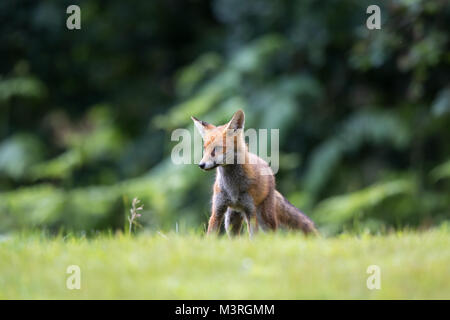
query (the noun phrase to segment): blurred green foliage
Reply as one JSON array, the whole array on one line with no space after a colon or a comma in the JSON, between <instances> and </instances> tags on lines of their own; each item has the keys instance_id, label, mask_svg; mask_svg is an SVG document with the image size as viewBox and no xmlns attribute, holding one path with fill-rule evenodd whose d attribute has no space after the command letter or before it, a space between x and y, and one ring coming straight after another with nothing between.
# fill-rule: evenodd
<instances>
[{"instance_id":1,"label":"blurred green foliage","mask_svg":"<svg viewBox=\"0 0 450 320\"><path fill-rule=\"evenodd\" d=\"M366 29L366 8L374 1L281 1L257 0L244 2L233 0L192 1L143 1L131 4L121 1L77 1L82 13L82 30L70 31L65 27L66 8L72 1L49 0L45 1L5 0L0 3L0 53L0 232L32 227L86 231L123 227L132 198L138 197L146 207L141 221L146 227L172 229L177 222L181 228L203 229L208 214L213 175L202 172L194 165L175 166L170 159L172 130L183 126L193 131L190 115L215 123L225 123L237 108L245 109L247 128L280 128L280 170L277 176L278 188L296 205L314 218L325 233L336 233L346 230L368 230L373 232L406 227L428 227L450 219L450 53L449 49L450 7L446 0L403 0L377 1L381 8L382 30Z\"/></svg>"}]
</instances>

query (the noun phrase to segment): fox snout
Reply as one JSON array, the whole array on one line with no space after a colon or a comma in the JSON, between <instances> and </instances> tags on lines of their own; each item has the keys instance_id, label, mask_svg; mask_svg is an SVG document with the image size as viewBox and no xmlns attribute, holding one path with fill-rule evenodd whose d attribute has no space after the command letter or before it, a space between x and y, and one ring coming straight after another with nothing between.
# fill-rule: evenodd
<instances>
[{"instance_id":1,"label":"fox snout","mask_svg":"<svg viewBox=\"0 0 450 320\"><path fill-rule=\"evenodd\" d=\"M213 169L217 167L217 164L214 162L206 162L202 161L199 163L199 167L203 170L209 170Z\"/></svg>"}]
</instances>

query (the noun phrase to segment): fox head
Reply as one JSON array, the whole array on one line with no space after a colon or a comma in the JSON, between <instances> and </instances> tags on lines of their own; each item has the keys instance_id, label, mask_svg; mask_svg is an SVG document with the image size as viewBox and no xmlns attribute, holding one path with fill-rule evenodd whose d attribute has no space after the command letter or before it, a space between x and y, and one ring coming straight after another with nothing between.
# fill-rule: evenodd
<instances>
[{"instance_id":1,"label":"fox head","mask_svg":"<svg viewBox=\"0 0 450 320\"><path fill-rule=\"evenodd\" d=\"M244 130L245 116L243 110L238 110L233 116L231 120L226 124L219 126L215 126L204 121L199 120L195 117L191 117L204 142L203 157L199 164L200 169L210 170L215 168L220 165L222 166L228 164L239 162L238 158L241 159L245 154L246 146L243 131Z\"/></svg>"}]
</instances>

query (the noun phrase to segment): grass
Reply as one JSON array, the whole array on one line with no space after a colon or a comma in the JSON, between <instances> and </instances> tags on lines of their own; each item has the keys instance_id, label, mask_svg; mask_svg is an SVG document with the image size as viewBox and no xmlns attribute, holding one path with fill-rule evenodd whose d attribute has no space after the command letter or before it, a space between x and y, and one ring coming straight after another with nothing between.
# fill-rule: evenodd
<instances>
[{"instance_id":1,"label":"grass","mask_svg":"<svg viewBox=\"0 0 450 320\"><path fill-rule=\"evenodd\" d=\"M225 237L207 238L196 235L167 234L167 236L142 234L134 237L122 235L100 235L93 239L77 238L48 237L35 235L15 236L3 239L0 245L0 299L110 299L114 298L133 299L351 299L450 299L450 230L443 228L421 233L401 232L384 236L357 236L345 235L335 238L305 238L297 234L259 234L251 241L244 237L230 240ZM78 265L81 270L81 290L66 289L66 270L69 265ZM366 286L368 265L378 265L381 269L381 290L369 290Z\"/></svg>"}]
</instances>

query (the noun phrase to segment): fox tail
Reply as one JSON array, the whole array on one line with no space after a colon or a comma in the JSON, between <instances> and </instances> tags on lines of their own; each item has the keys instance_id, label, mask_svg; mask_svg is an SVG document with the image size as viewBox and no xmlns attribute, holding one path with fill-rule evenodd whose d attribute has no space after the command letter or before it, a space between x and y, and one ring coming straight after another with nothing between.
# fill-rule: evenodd
<instances>
[{"instance_id":1,"label":"fox tail","mask_svg":"<svg viewBox=\"0 0 450 320\"><path fill-rule=\"evenodd\" d=\"M276 209L278 221L281 225L290 229L298 229L302 230L306 234L313 234L317 235L318 233L313 221L309 217L304 214L293 205L282 195L277 191L275 191L276 205Z\"/></svg>"}]
</instances>

